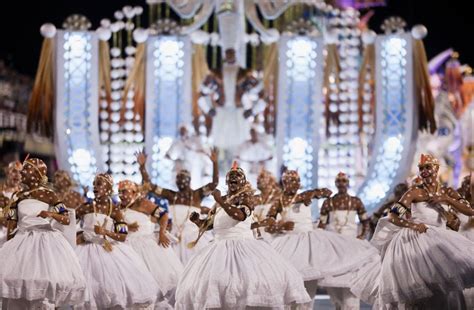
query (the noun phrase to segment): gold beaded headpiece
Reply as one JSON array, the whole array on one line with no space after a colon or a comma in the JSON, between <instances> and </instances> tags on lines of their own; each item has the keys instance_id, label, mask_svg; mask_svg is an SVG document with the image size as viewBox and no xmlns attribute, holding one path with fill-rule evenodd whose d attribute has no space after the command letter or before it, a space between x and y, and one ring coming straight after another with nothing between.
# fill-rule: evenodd
<instances>
[{"instance_id":1,"label":"gold beaded headpiece","mask_svg":"<svg viewBox=\"0 0 474 310\"><path fill-rule=\"evenodd\" d=\"M135 182L128 180L123 180L118 183L118 188L119 190L126 189L132 190L134 192L138 192L138 186Z\"/></svg>"},{"instance_id":2,"label":"gold beaded headpiece","mask_svg":"<svg viewBox=\"0 0 474 310\"><path fill-rule=\"evenodd\" d=\"M418 165L418 166L422 166L425 165L430 164L434 165L439 166L439 160L432 155L430 154L421 154L420 159Z\"/></svg>"},{"instance_id":3,"label":"gold beaded headpiece","mask_svg":"<svg viewBox=\"0 0 474 310\"><path fill-rule=\"evenodd\" d=\"M30 156L27 156L23 163L22 167L24 167L27 165L33 168L39 175L40 179L40 183L44 185L48 182L48 178L46 175L47 171L47 167L45 163L40 159L36 158L27 158Z\"/></svg>"},{"instance_id":4,"label":"gold beaded headpiece","mask_svg":"<svg viewBox=\"0 0 474 310\"><path fill-rule=\"evenodd\" d=\"M349 181L349 177L347 176L348 175L342 172L339 172L336 177L336 180L344 180Z\"/></svg>"}]
</instances>

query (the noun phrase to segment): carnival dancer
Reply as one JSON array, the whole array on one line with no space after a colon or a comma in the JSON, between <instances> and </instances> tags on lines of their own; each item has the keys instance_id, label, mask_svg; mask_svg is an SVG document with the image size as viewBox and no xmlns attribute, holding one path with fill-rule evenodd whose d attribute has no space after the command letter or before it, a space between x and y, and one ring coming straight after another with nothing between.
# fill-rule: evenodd
<instances>
[{"instance_id":1,"label":"carnival dancer","mask_svg":"<svg viewBox=\"0 0 474 310\"><path fill-rule=\"evenodd\" d=\"M18 160L13 162L9 163L5 170L6 179L4 183L0 184L0 248L7 240L7 214L5 214L4 209L12 202L14 194L19 192L22 188L21 181L21 175L22 165Z\"/></svg>"},{"instance_id":2,"label":"carnival dancer","mask_svg":"<svg viewBox=\"0 0 474 310\"><path fill-rule=\"evenodd\" d=\"M200 235L207 229L213 229L215 233L215 240L197 253L188 263L178 284L176 296L176 309L208 309L212 308L229 309L243 309L250 307L276 308L281 309L286 305L305 304L311 302L305 290L302 278L294 268L272 249L268 243L255 239L250 228L253 205L253 191L245 176L244 172L234 164L233 168L226 174L226 183L228 187L228 194L222 197L219 190L215 190L213 195L217 203L209 219L201 220L197 212L192 213L191 218L193 222L200 227Z\"/></svg>"},{"instance_id":3,"label":"carnival dancer","mask_svg":"<svg viewBox=\"0 0 474 310\"><path fill-rule=\"evenodd\" d=\"M257 131L254 127L250 131L250 139L244 142L237 147L236 156L237 160L242 163L242 167L247 174L249 181L254 184L257 179L260 170L268 168L271 161L273 157L273 151L268 142L263 139L260 139Z\"/></svg>"},{"instance_id":4,"label":"carnival dancer","mask_svg":"<svg viewBox=\"0 0 474 310\"><path fill-rule=\"evenodd\" d=\"M268 227L268 231L277 234L271 242L276 251L289 260L303 276L308 293L313 298L315 298L317 286L346 288L350 286L350 280L357 270L364 267L373 259L377 259L377 250L365 241L319 229L313 229L310 205L313 198L326 198L331 195L331 191L327 189L316 189L298 193L300 186L300 179L297 171L287 170L282 175L283 193L278 201L274 204L267 216L275 218L280 213L281 221Z\"/></svg>"},{"instance_id":5,"label":"carnival dancer","mask_svg":"<svg viewBox=\"0 0 474 310\"><path fill-rule=\"evenodd\" d=\"M68 209L72 209L74 210L81 206L85 201L84 196L74 189L76 185L74 181L71 177L65 170L59 170L54 173L53 185L56 191L60 197L62 201Z\"/></svg>"},{"instance_id":6,"label":"carnival dancer","mask_svg":"<svg viewBox=\"0 0 474 310\"><path fill-rule=\"evenodd\" d=\"M3 299L3 309L53 309L57 307L76 305L84 302L87 297L85 277L74 251L61 232L54 228L52 224L56 222L63 225L69 225L69 218L67 210L53 190L48 187L47 168L44 162L36 158L31 158L24 161L21 171L21 178L24 189L15 194L15 199L8 211L8 235L10 240L6 242L0 250L0 295Z\"/></svg>"},{"instance_id":7,"label":"carnival dancer","mask_svg":"<svg viewBox=\"0 0 474 310\"><path fill-rule=\"evenodd\" d=\"M166 158L172 160L174 164L174 172L176 175L182 170L188 171L191 176L192 186L194 187L203 184L203 178L210 169L207 159L206 153L209 153L209 147L202 142L201 137L191 132L184 125L179 128L179 136L172 143L166 154Z\"/></svg>"},{"instance_id":8,"label":"carnival dancer","mask_svg":"<svg viewBox=\"0 0 474 310\"><path fill-rule=\"evenodd\" d=\"M118 183L118 189L125 221L128 225L129 231L126 242L140 255L164 294L168 302L173 306L175 298L175 292L178 280L184 268L170 245L170 241L167 235L168 214L166 210L158 206L143 196L137 184L131 181L125 180ZM159 222L160 228L158 242L155 237L154 230L155 226L155 222ZM160 308L167 304L158 304Z\"/></svg>"},{"instance_id":9,"label":"carnival dancer","mask_svg":"<svg viewBox=\"0 0 474 310\"><path fill-rule=\"evenodd\" d=\"M83 231L80 236L80 244L75 248L87 280L90 297L90 301L83 306L88 309L108 309L143 308L152 306L157 300L157 296L163 297L155 281L140 256L129 246L124 243L127 237L128 229L119 206L115 206L112 201L111 196L113 189L113 181L111 175L100 173L95 178L93 186L94 200L81 206L77 211L77 216L83 220Z\"/></svg>"},{"instance_id":10,"label":"carnival dancer","mask_svg":"<svg viewBox=\"0 0 474 310\"><path fill-rule=\"evenodd\" d=\"M140 166L140 170L145 187L151 189L155 194L168 200L170 204L170 210L172 221L172 229L171 233L176 237L177 242L173 244L173 247L184 266L193 254L212 240L212 235L207 233L203 236L202 241L198 246L192 249L187 248L186 244L194 240L198 233L198 228L189 219L190 214L194 211L204 213L209 210L206 208L201 208L201 203L204 198L210 195L217 186L218 180L217 151L213 150L209 156L213 164L213 181L204 186L195 190L191 189L191 178L189 172L186 170L179 171L176 177L176 183L178 191L163 188L151 183L151 181L145 167L147 156L144 152L137 153L137 160Z\"/></svg>"},{"instance_id":11,"label":"carnival dancer","mask_svg":"<svg viewBox=\"0 0 474 310\"><path fill-rule=\"evenodd\" d=\"M334 196L327 198L324 202L320 211L320 221L318 227L324 229L343 235L360 239L365 239L367 233L369 229L369 218L362 202L359 198L348 194L349 182L348 176L341 172L336 175L335 184L338 191ZM337 309L358 309L360 306L360 300L350 292L349 287L328 287L327 291L335 305ZM357 215L362 227L360 234L356 220Z\"/></svg>"},{"instance_id":12,"label":"carnival dancer","mask_svg":"<svg viewBox=\"0 0 474 310\"><path fill-rule=\"evenodd\" d=\"M78 230L80 230L80 225L76 221L76 209L86 202L86 198L74 189L76 185L74 181L71 177L66 171L62 170L57 170L54 175L53 185L55 190L67 209L70 217L70 224L66 226L59 228L74 248L76 245L76 235Z\"/></svg>"},{"instance_id":13,"label":"carnival dancer","mask_svg":"<svg viewBox=\"0 0 474 310\"><path fill-rule=\"evenodd\" d=\"M267 239L272 238L272 235L264 231L264 229L258 226L265 226L266 215L270 209L273 203L278 200L281 194L281 190L275 178L268 170L262 169L257 179L257 187L260 192L258 195L255 195L255 207L252 215L254 222L252 225L257 238L262 238Z\"/></svg>"},{"instance_id":14,"label":"carnival dancer","mask_svg":"<svg viewBox=\"0 0 474 310\"><path fill-rule=\"evenodd\" d=\"M418 166L422 182L418 185L413 185L393 207L387 221L380 221L373 239L377 240L377 246L382 250L382 259L381 268L372 270L372 276L363 275L353 283L352 291L364 300L376 304L376 308L385 309L466 309L462 292L464 288L474 287L474 243L455 231L446 229L446 216L449 206L468 216L474 215L474 210L469 207L469 203L452 188L440 186L438 179L439 162L434 156L422 154ZM411 217L404 217L409 212Z\"/></svg>"},{"instance_id":15,"label":"carnival dancer","mask_svg":"<svg viewBox=\"0 0 474 310\"><path fill-rule=\"evenodd\" d=\"M344 173L340 172L336 177L335 184L338 191L335 195L325 200L320 212L320 221L318 227L324 229L348 236L355 237L359 239L365 239L367 233L369 229L369 218L362 202L359 198L348 194L349 180L348 176ZM362 225L362 231L359 234L356 220L356 215Z\"/></svg>"}]
</instances>

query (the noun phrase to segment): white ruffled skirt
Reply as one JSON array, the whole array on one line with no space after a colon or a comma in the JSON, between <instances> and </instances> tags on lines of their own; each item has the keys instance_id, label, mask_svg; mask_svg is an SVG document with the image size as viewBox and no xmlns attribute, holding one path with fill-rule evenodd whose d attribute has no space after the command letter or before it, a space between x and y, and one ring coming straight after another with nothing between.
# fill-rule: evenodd
<instances>
[{"instance_id":1,"label":"white ruffled skirt","mask_svg":"<svg viewBox=\"0 0 474 310\"><path fill-rule=\"evenodd\" d=\"M378 259L378 255L377 250L366 241L319 229L316 229L312 231L287 233L274 238L271 243L275 250L291 262L300 273L306 281L318 280L318 285L328 287L350 287L351 280L357 270L362 268L370 262Z\"/></svg>"},{"instance_id":2,"label":"white ruffled skirt","mask_svg":"<svg viewBox=\"0 0 474 310\"><path fill-rule=\"evenodd\" d=\"M297 271L265 242L252 239L242 239L238 240L222 240L213 242L196 254L188 263L178 284L175 309L207 309L211 308L228 309L244 309L248 307L265 307L277 309L283 309L285 305L310 303L310 299L304 286L303 280Z\"/></svg>"},{"instance_id":3,"label":"white ruffled skirt","mask_svg":"<svg viewBox=\"0 0 474 310\"><path fill-rule=\"evenodd\" d=\"M155 239L155 235L148 236L144 235L140 236L134 236L132 233L127 238L127 242L139 255L143 260L148 269L151 273L163 293L170 304L174 304L175 296L175 292L179 278L182 273L184 268L179 259L171 247L165 248L159 245Z\"/></svg>"},{"instance_id":4,"label":"white ruffled skirt","mask_svg":"<svg viewBox=\"0 0 474 310\"><path fill-rule=\"evenodd\" d=\"M159 289L156 282L138 254L129 246L120 242L112 242L113 248L112 252L107 252L100 244L94 243L86 243L77 246L76 251L87 281L90 292L90 302L84 306L89 309L122 308L127 308L148 307L163 298L163 295Z\"/></svg>"},{"instance_id":5,"label":"white ruffled skirt","mask_svg":"<svg viewBox=\"0 0 474 310\"><path fill-rule=\"evenodd\" d=\"M393 303L399 304L412 303L417 300L427 299L437 296L447 296L451 293L460 292L464 289L474 287L474 243L458 233L442 227L429 226L427 233L419 233L409 228L400 228L384 248L383 260L379 268L374 267L364 275L360 274L353 284L352 291L363 300L383 305Z\"/></svg>"},{"instance_id":6,"label":"white ruffled skirt","mask_svg":"<svg viewBox=\"0 0 474 310\"><path fill-rule=\"evenodd\" d=\"M29 230L27 231L18 231L15 237L4 244L0 251L0 292L2 298L11 299L20 299L28 301L40 301L46 299L57 307L81 304L87 299L86 281L78 259L71 246L60 231L50 230Z\"/></svg>"},{"instance_id":7,"label":"white ruffled skirt","mask_svg":"<svg viewBox=\"0 0 474 310\"><path fill-rule=\"evenodd\" d=\"M195 241L198 235L198 231L196 226L196 231L189 229L187 229L182 233L180 242L173 243L172 247L176 254L179 258L184 267L186 266L189 260L200 250L206 247L213 239L213 234L209 231L205 232L204 234L194 248L191 249L187 247L188 243ZM191 223L185 225L196 225Z\"/></svg>"}]
</instances>

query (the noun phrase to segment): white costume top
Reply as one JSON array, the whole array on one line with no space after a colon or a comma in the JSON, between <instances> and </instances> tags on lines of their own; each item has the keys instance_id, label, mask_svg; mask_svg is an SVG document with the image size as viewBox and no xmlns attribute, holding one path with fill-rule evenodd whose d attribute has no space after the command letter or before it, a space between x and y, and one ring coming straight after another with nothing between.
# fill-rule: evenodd
<instances>
[{"instance_id":1,"label":"white costume top","mask_svg":"<svg viewBox=\"0 0 474 310\"><path fill-rule=\"evenodd\" d=\"M312 231L313 230L313 226L310 206L306 206L302 203L297 203L289 206L283 207L283 211L281 212L282 220L286 221L290 221L295 222L294 229L288 233L296 233Z\"/></svg>"},{"instance_id":2,"label":"white costume top","mask_svg":"<svg viewBox=\"0 0 474 310\"><path fill-rule=\"evenodd\" d=\"M356 222L357 210L333 210L329 212L329 222L326 227L327 231L332 231L343 235L357 237L358 232L358 228Z\"/></svg>"},{"instance_id":3,"label":"white costume top","mask_svg":"<svg viewBox=\"0 0 474 310\"><path fill-rule=\"evenodd\" d=\"M215 241L224 240L251 239L255 239L250 228L252 223L252 219L249 215L244 221L239 221L232 218L221 208L218 208L215 215L213 228L215 236Z\"/></svg>"}]
</instances>

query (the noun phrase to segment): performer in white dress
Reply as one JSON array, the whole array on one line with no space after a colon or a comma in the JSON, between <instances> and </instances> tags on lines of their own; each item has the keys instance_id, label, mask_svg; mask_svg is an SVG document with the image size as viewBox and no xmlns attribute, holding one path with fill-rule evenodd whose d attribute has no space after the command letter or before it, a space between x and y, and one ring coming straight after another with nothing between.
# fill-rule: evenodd
<instances>
[{"instance_id":1,"label":"performer in white dress","mask_svg":"<svg viewBox=\"0 0 474 310\"><path fill-rule=\"evenodd\" d=\"M80 224L81 223L77 223L76 216L76 209L86 202L86 198L74 189L76 184L69 174L63 170L57 170L54 175L53 185L56 192L59 197L66 207L68 211L70 218L70 224L62 229L64 235L74 248L76 247L76 243L77 231L81 231ZM88 191L84 188L85 192Z\"/></svg>"},{"instance_id":2,"label":"performer in white dress","mask_svg":"<svg viewBox=\"0 0 474 310\"><path fill-rule=\"evenodd\" d=\"M269 171L262 169L257 179L257 187L260 191L259 195L255 195L255 207L252 216L254 223L252 224L252 228L254 231L254 235L258 238L262 238L267 240L271 239L273 235L266 232L259 226L266 226L266 216L271 207L273 203L279 199L281 194L281 190L275 178Z\"/></svg>"},{"instance_id":3,"label":"performer in white dress","mask_svg":"<svg viewBox=\"0 0 474 310\"><path fill-rule=\"evenodd\" d=\"M125 220L129 228L129 232L126 242L133 247L136 252L140 255L164 294L168 302L173 306L175 298L175 292L178 280L183 270L182 264L170 245L166 230L168 222L168 216L167 211L142 196L136 183L127 180L119 182L118 189ZM157 242L154 232L155 222L159 222L160 226L159 236Z\"/></svg>"},{"instance_id":4,"label":"performer in white dress","mask_svg":"<svg viewBox=\"0 0 474 310\"><path fill-rule=\"evenodd\" d=\"M369 229L369 218L362 202L359 198L348 195L349 181L348 177L345 173L339 172L335 180L335 185L338 191L335 195L325 200L320 211L320 221L318 227L330 231L347 236L360 239L364 239ZM336 306L336 309L360 309L360 300L350 292L348 287L338 288L340 287L328 287L327 291ZM356 221L356 215L362 226L362 230L360 233Z\"/></svg>"},{"instance_id":5,"label":"performer in white dress","mask_svg":"<svg viewBox=\"0 0 474 310\"><path fill-rule=\"evenodd\" d=\"M300 179L297 171L288 170L282 175L283 191L282 197L272 207L267 216L275 218L281 213L282 220L266 228L268 231L277 234L271 242L276 251L289 260L303 276L309 294L313 299L316 294L317 286L330 287L350 287L350 280L357 270L364 267L374 259L379 259L376 249L366 242L361 240L320 229L313 230L313 226L310 205L313 198L330 197L331 191L327 189L317 189L298 193L300 186Z\"/></svg>"},{"instance_id":6,"label":"performer in white dress","mask_svg":"<svg viewBox=\"0 0 474 310\"><path fill-rule=\"evenodd\" d=\"M137 154L137 160L140 166L140 170L145 187L148 188L157 195L166 199L170 202L170 212L172 220L172 226L171 233L176 237L177 241L173 246L184 267L188 261L199 249L203 247L212 240L212 236L209 232L203 236L202 241L198 246L192 249L187 248L186 244L194 240L198 233L198 228L189 219L191 212L207 213L210 209L201 207L201 203L204 198L210 195L217 186L218 180L217 151L213 150L211 153L210 158L213 163L213 181L200 188L193 190L190 185L191 181L191 177L188 171L182 170L177 174L176 183L178 191L163 188L151 183L151 181L145 167L147 157L145 153L141 152Z\"/></svg>"},{"instance_id":7,"label":"performer in white dress","mask_svg":"<svg viewBox=\"0 0 474 310\"><path fill-rule=\"evenodd\" d=\"M43 161L35 158L25 160L21 172L22 182L25 188L16 195L14 203L8 210L9 241L4 244L0 251L0 296L3 300L3 309L54 309L55 307L72 306L83 303L87 297L85 277L74 251L61 232L54 228L53 223L69 225L69 218L66 208L59 200L54 191L47 187L47 168Z\"/></svg>"},{"instance_id":8,"label":"performer in white dress","mask_svg":"<svg viewBox=\"0 0 474 310\"><path fill-rule=\"evenodd\" d=\"M373 269L370 276L364 275L354 282L352 291L363 299L376 304L377 309L465 309L464 299L462 293L463 289L474 286L474 243L455 231L446 229L446 214L449 206L464 214L472 216L474 211L469 207L469 203L452 188L441 187L437 180L439 164L438 160L432 156L422 154L419 163L419 170L422 181L421 185L413 185L394 206L387 220L380 219L373 240L382 251L382 263L380 269Z\"/></svg>"},{"instance_id":9,"label":"performer in white dress","mask_svg":"<svg viewBox=\"0 0 474 310\"><path fill-rule=\"evenodd\" d=\"M22 189L21 182L21 174L22 164L18 161L9 163L5 170L6 178L4 183L0 185L0 248L7 240L7 214L3 213L4 208L8 206L12 200L14 194L18 192Z\"/></svg>"},{"instance_id":10,"label":"performer in white dress","mask_svg":"<svg viewBox=\"0 0 474 310\"><path fill-rule=\"evenodd\" d=\"M226 181L228 188L228 194L222 198L218 189L214 193L214 197L217 203L216 207L212 210L210 218L206 220L200 220L198 212L191 215L193 222L200 226L200 235L207 229L214 229L216 240L201 250L189 261L179 282L176 294L176 309L208 309L212 308L227 309L243 309L254 307L281 309L285 306L299 304L306 304L310 302L309 297L305 290L302 278L294 268L279 255L264 241L255 240L250 228L253 205L253 191L242 170L234 166L231 171L227 174Z\"/></svg>"},{"instance_id":11,"label":"performer in white dress","mask_svg":"<svg viewBox=\"0 0 474 310\"><path fill-rule=\"evenodd\" d=\"M202 178L206 174L207 160L207 154L210 150L204 146L199 136L190 134L186 126L181 126L179 132L179 137L174 140L166 154L166 157L173 160L175 174L178 174L182 170L187 170L191 174L192 186L195 187L201 185Z\"/></svg>"},{"instance_id":12,"label":"performer in white dress","mask_svg":"<svg viewBox=\"0 0 474 310\"><path fill-rule=\"evenodd\" d=\"M119 207L113 205L111 198L113 183L112 177L107 174L98 174L94 181L94 200L77 209L77 216L83 220L83 231L80 236L80 244L75 248L87 280L91 300L84 305L88 309L104 309L117 308L121 309L150 307L156 302L160 302L164 298L151 274L141 258L132 248L124 243L126 239L128 230ZM158 296L161 300L157 301Z\"/></svg>"},{"instance_id":13,"label":"performer in white dress","mask_svg":"<svg viewBox=\"0 0 474 310\"><path fill-rule=\"evenodd\" d=\"M261 169L269 169L270 162L273 157L273 151L267 142L259 139L257 131L253 127L250 131L250 140L246 141L237 147L236 158L240 162L242 167L246 173L250 182L254 184L257 179L257 175Z\"/></svg>"}]
</instances>

